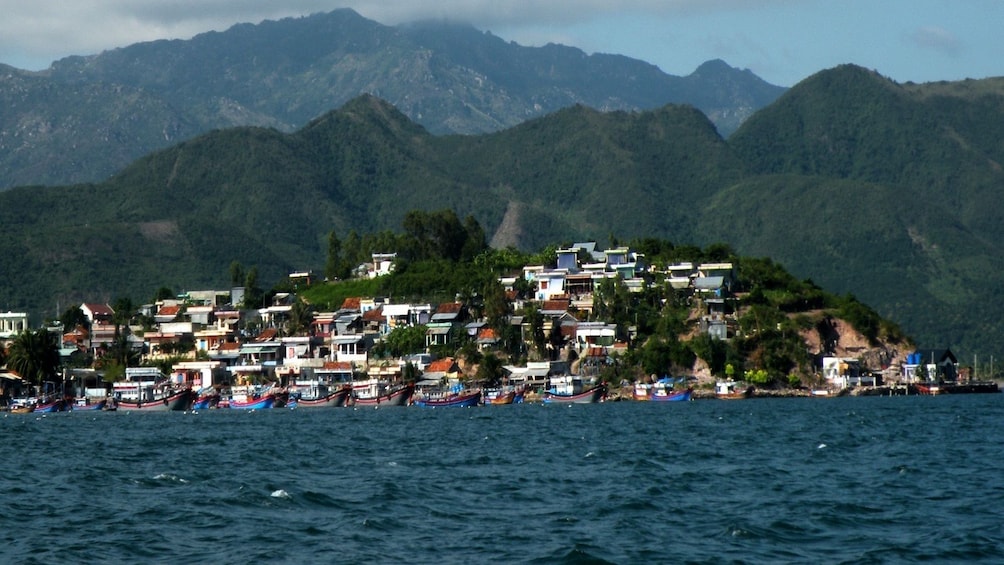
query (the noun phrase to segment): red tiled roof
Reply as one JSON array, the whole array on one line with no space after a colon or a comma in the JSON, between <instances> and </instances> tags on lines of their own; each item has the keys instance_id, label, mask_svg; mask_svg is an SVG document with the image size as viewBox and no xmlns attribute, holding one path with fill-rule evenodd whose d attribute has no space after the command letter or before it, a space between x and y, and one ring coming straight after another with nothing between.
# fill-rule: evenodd
<instances>
[{"instance_id":1,"label":"red tiled roof","mask_svg":"<svg viewBox=\"0 0 1004 565\"><path fill-rule=\"evenodd\" d=\"M462 307L462 303L458 303L444 303L439 305L435 313L459 313Z\"/></svg>"},{"instance_id":2,"label":"red tiled roof","mask_svg":"<svg viewBox=\"0 0 1004 565\"><path fill-rule=\"evenodd\" d=\"M375 321L381 321L384 319L382 311L382 307L369 310L364 313L362 317L364 321L370 322Z\"/></svg>"},{"instance_id":3,"label":"red tiled roof","mask_svg":"<svg viewBox=\"0 0 1004 565\"><path fill-rule=\"evenodd\" d=\"M352 366L351 362L326 361L323 365L323 369L345 371L352 371Z\"/></svg>"},{"instance_id":4,"label":"red tiled roof","mask_svg":"<svg viewBox=\"0 0 1004 565\"><path fill-rule=\"evenodd\" d=\"M236 342L224 342L219 344L218 351L235 351L240 349L241 344Z\"/></svg>"},{"instance_id":5,"label":"red tiled roof","mask_svg":"<svg viewBox=\"0 0 1004 565\"><path fill-rule=\"evenodd\" d=\"M479 330L477 336L477 340L486 340L497 339L497 336L493 328L483 328Z\"/></svg>"},{"instance_id":6,"label":"red tiled roof","mask_svg":"<svg viewBox=\"0 0 1004 565\"><path fill-rule=\"evenodd\" d=\"M278 331L272 327L261 332L254 340L258 342L271 341L277 337Z\"/></svg>"},{"instance_id":7,"label":"red tiled roof","mask_svg":"<svg viewBox=\"0 0 1004 565\"><path fill-rule=\"evenodd\" d=\"M566 299L556 299L552 300L548 300L544 301L542 305L541 310L546 311L567 311L570 304L570 300Z\"/></svg>"},{"instance_id":8,"label":"red tiled roof","mask_svg":"<svg viewBox=\"0 0 1004 565\"><path fill-rule=\"evenodd\" d=\"M342 305L342 309L355 310L360 310L361 297L348 297L343 301Z\"/></svg>"}]
</instances>

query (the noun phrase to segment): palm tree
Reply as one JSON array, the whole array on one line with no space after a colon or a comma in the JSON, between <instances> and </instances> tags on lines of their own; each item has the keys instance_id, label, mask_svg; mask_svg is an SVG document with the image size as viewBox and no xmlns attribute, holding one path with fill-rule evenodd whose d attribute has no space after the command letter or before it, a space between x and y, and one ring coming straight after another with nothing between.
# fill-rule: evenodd
<instances>
[{"instance_id":1,"label":"palm tree","mask_svg":"<svg viewBox=\"0 0 1004 565\"><path fill-rule=\"evenodd\" d=\"M28 329L16 335L10 346L7 363L9 368L18 374L22 378L36 385L40 385L48 378L55 377L59 364L59 355L56 340L45 328L32 331Z\"/></svg>"}]
</instances>

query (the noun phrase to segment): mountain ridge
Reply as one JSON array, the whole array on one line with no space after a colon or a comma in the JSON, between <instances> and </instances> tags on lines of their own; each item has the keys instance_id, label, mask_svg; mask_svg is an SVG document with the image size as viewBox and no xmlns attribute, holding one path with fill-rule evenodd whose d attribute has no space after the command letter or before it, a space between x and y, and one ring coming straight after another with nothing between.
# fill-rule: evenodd
<instances>
[{"instance_id":1,"label":"mountain ridge","mask_svg":"<svg viewBox=\"0 0 1004 565\"><path fill-rule=\"evenodd\" d=\"M390 27L367 19L347 8L308 16L235 25L224 31L203 33L187 40L158 40L121 47L93 55L64 57L39 73L9 71L0 75L0 101L14 101L19 81L32 81L34 90L0 118L0 188L28 184L65 184L100 181L145 154L214 129L246 125L272 127L288 133L365 92L387 100L433 133L477 134L496 131L577 103L605 110L645 110L671 103L690 103L712 117L720 132L729 133L756 109L761 108L786 90L726 65L714 65L687 77L670 76L651 64L619 55L590 54L565 46L524 47L461 23L427 22Z\"/></svg>"}]
</instances>

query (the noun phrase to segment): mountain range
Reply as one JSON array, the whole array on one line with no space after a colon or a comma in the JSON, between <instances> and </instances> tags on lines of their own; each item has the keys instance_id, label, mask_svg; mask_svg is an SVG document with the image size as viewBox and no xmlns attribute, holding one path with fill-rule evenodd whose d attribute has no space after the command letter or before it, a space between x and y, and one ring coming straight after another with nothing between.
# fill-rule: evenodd
<instances>
[{"instance_id":1,"label":"mountain range","mask_svg":"<svg viewBox=\"0 0 1004 565\"><path fill-rule=\"evenodd\" d=\"M493 131L475 134L433 132L378 96L363 94L289 132L276 126L225 128L201 134L136 160L105 181L59 187L18 187L0 193L0 223L6 232L0 259L0 307L56 314L57 306L127 295L142 300L163 285L177 290L225 286L231 261L259 267L263 282L324 264L326 234L398 229L407 211L449 209L476 217L496 245L535 249L558 242L656 237L695 246L725 241L742 255L768 256L830 291L850 293L898 323L924 347L951 347L959 356L999 356L1004 291L1004 221L1000 198L1004 183L1004 140L997 126L1004 117L1004 78L904 85L856 65L842 65L810 76L752 115L729 137L694 105L667 104L653 110L605 110L579 103ZM150 99L136 96L133 104L157 111ZM99 93L101 87L80 82L81 92Z\"/></svg>"},{"instance_id":2,"label":"mountain range","mask_svg":"<svg viewBox=\"0 0 1004 565\"><path fill-rule=\"evenodd\" d=\"M366 19L348 8L304 17L237 25L225 31L205 33L188 40L165 40L136 44L89 56L67 56L38 74L0 65L0 188L32 184L65 184L101 181L141 156L214 129L241 126L264 126L288 133L365 92L383 98L433 133L477 134L501 130L578 103L604 111L655 109L668 103L689 104L705 112L723 135L730 135L746 117L776 99L786 89L766 83L747 70L734 69L720 60L706 62L687 77L671 76L648 63L619 55L587 54L576 48L552 44L541 47L525 47L464 25L441 22L418 23L391 27Z\"/></svg>"}]
</instances>

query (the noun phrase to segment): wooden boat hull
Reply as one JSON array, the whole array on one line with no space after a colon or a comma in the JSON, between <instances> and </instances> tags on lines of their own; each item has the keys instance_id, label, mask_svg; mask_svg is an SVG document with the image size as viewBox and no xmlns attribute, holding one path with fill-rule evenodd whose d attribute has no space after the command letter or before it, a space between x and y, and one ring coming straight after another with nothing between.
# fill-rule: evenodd
<instances>
[{"instance_id":1,"label":"wooden boat hull","mask_svg":"<svg viewBox=\"0 0 1004 565\"><path fill-rule=\"evenodd\" d=\"M189 390L184 390L170 395L166 397L146 402L140 402L121 400L116 401L118 409L126 410L147 411L184 411L190 409L192 404L192 392Z\"/></svg>"},{"instance_id":2,"label":"wooden boat hull","mask_svg":"<svg viewBox=\"0 0 1004 565\"><path fill-rule=\"evenodd\" d=\"M334 408L347 406L346 405L352 389L346 388L328 394L320 398L312 399L299 398L295 400L291 397L287 406L291 408Z\"/></svg>"},{"instance_id":3,"label":"wooden boat hull","mask_svg":"<svg viewBox=\"0 0 1004 565\"><path fill-rule=\"evenodd\" d=\"M543 398L543 403L591 404L600 402L606 395L606 385L598 385L587 390L577 394L562 394L545 392Z\"/></svg>"},{"instance_id":4,"label":"wooden boat hull","mask_svg":"<svg viewBox=\"0 0 1004 565\"><path fill-rule=\"evenodd\" d=\"M510 391L509 392L500 394L488 400L487 404L494 405L504 405L513 404L515 400L516 396L516 391Z\"/></svg>"},{"instance_id":5,"label":"wooden boat hull","mask_svg":"<svg viewBox=\"0 0 1004 565\"><path fill-rule=\"evenodd\" d=\"M414 390L414 385L409 385L379 396L370 398L354 397L354 404L358 406L405 406L411 401Z\"/></svg>"},{"instance_id":6,"label":"wooden boat hull","mask_svg":"<svg viewBox=\"0 0 1004 565\"><path fill-rule=\"evenodd\" d=\"M417 406L434 408L439 407L470 407L479 405L481 400L481 391L476 391L472 393L460 394L444 398L425 398L415 399L414 404Z\"/></svg>"}]
</instances>

